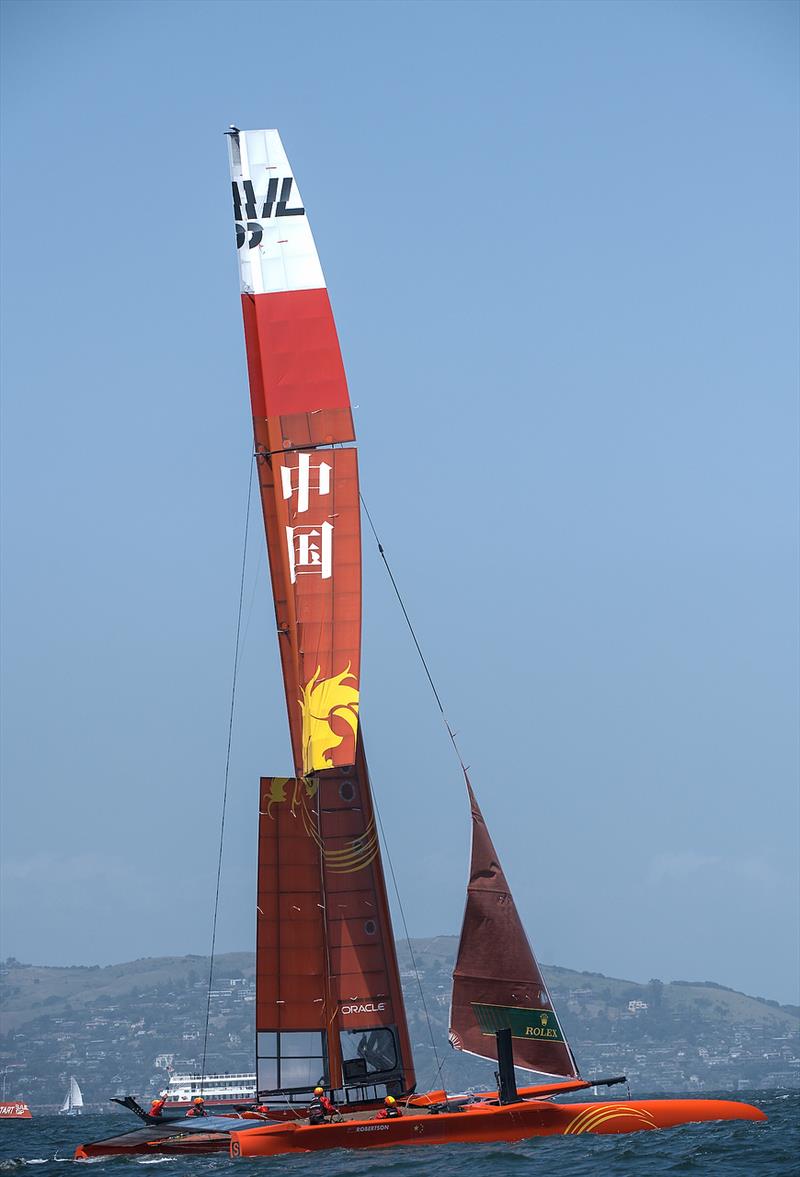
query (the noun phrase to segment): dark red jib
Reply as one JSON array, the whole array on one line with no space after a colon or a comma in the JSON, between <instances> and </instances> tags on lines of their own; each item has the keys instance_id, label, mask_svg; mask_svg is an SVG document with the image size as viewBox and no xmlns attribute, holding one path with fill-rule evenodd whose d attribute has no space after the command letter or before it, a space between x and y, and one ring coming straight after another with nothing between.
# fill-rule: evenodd
<instances>
[{"instance_id":1,"label":"dark red jib","mask_svg":"<svg viewBox=\"0 0 800 1177\"><path fill-rule=\"evenodd\" d=\"M497 1059L495 1031L509 1026L512 1032L515 1065L551 1075L578 1076L578 1069L569 1046L563 1034L546 985L523 928L514 900L469 780L465 775L472 816L472 854L466 904L453 983L450 1036L453 1047L487 1058Z\"/></svg>"}]
</instances>

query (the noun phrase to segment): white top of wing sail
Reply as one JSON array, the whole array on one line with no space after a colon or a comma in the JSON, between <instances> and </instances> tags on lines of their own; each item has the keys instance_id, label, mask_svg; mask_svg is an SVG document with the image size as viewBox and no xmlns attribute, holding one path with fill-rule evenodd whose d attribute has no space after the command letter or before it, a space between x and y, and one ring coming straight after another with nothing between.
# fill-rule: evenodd
<instances>
[{"instance_id":1,"label":"white top of wing sail","mask_svg":"<svg viewBox=\"0 0 800 1177\"><path fill-rule=\"evenodd\" d=\"M242 293L258 294L322 288L326 285L302 199L277 130L238 131L232 127L228 134L236 234Z\"/></svg>"}]
</instances>

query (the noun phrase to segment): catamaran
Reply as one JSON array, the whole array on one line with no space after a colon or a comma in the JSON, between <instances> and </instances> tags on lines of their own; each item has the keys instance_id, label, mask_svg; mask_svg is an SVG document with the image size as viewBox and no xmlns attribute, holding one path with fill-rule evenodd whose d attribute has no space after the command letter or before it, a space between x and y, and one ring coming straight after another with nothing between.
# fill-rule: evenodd
<instances>
[{"instance_id":1,"label":"catamaran","mask_svg":"<svg viewBox=\"0 0 800 1177\"><path fill-rule=\"evenodd\" d=\"M471 868L454 977L450 1023L450 1044L497 1064L497 1089L475 1094L418 1093L398 967L360 716L361 616L361 537L357 454L349 395L331 305L303 200L277 130L228 132L234 217L254 430L254 451L268 551L295 776L261 778L259 793L255 1042L257 1099L269 1105L269 1120L247 1118L254 1113L157 1122L129 1099L146 1126L123 1136L79 1146L77 1157L130 1152L229 1152L233 1158L332 1149L519 1139L538 1135L633 1132L709 1120L764 1120L763 1112L745 1103L713 1100L613 1100L558 1104L557 1095L624 1082L624 1077L583 1078L528 940L465 768L464 779L472 820ZM316 1086L323 1086L338 1107L336 1122L311 1125L305 1113ZM373 1118L387 1096L395 1098L404 1114L391 1120ZM538 1083L518 1087L515 1066L537 1074Z\"/></svg>"}]
</instances>

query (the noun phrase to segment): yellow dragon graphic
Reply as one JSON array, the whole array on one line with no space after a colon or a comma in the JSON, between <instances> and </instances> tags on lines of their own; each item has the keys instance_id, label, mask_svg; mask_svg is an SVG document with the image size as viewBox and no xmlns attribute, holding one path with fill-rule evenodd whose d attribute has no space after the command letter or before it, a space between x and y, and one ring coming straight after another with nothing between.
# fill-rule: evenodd
<instances>
[{"instance_id":1,"label":"yellow dragon graphic","mask_svg":"<svg viewBox=\"0 0 800 1177\"><path fill-rule=\"evenodd\" d=\"M359 693L356 676L351 673L351 662L344 670L327 678L320 678L321 670L320 665L304 687L299 701L302 717L303 774L307 775L316 771L332 767L334 763L333 753L343 742L345 734L339 734L333 727L333 720L343 721L350 729L355 737L358 724Z\"/></svg>"}]
</instances>

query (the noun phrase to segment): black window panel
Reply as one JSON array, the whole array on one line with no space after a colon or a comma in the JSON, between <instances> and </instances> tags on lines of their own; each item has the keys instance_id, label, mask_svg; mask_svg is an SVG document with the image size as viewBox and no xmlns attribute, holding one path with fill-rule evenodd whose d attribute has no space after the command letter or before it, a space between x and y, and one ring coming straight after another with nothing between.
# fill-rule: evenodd
<instances>
[{"instance_id":1,"label":"black window panel","mask_svg":"<svg viewBox=\"0 0 800 1177\"><path fill-rule=\"evenodd\" d=\"M294 1090L307 1092L320 1083L324 1086L329 1086L327 1051L327 1037L324 1032L316 1031L262 1031L257 1034L258 1092L263 1093Z\"/></svg>"},{"instance_id":2,"label":"black window panel","mask_svg":"<svg viewBox=\"0 0 800 1177\"><path fill-rule=\"evenodd\" d=\"M360 1073L369 1076L382 1075L395 1072L399 1066L396 1029L392 1027L377 1027L372 1029L342 1031L340 1035L343 1062L347 1071L347 1064L362 1061L366 1069Z\"/></svg>"}]
</instances>

